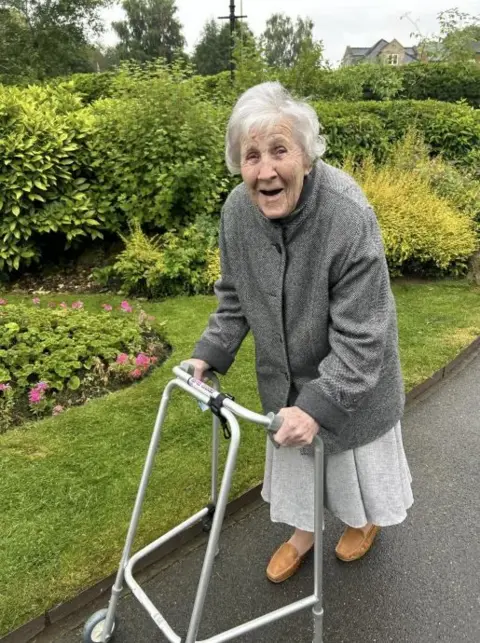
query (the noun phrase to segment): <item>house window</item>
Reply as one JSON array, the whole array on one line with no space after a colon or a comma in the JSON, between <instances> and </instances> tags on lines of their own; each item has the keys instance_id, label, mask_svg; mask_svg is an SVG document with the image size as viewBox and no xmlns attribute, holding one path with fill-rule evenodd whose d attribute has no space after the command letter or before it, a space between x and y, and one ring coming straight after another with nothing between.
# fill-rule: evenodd
<instances>
[{"instance_id":1,"label":"house window","mask_svg":"<svg viewBox=\"0 0 480 643\"><path fill-rule=\"evenodd\" d=\"M399 55L397 54L389 54L387 57L387 64L392 65L398 65L399 63Z\"/></svg>"}]
</instances>

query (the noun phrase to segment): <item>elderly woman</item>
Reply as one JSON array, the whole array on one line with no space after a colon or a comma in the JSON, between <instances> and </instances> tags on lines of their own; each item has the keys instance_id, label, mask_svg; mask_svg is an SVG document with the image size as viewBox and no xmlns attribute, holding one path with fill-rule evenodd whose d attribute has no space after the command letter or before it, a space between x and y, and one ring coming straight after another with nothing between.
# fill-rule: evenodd
<instances>
[{"instance_id":1,"label":"elderly woman","mask_svg":"<svg viewBox=\"0 0 480 643\"><path fill-rule=\"evenodd\" d=\"M295 572L314 541L314 463L312 442L318 431L325 443L325 505L347 526L336 547L336 556L344 561L354 561L370 549L380 527L402 523L412 502L411 478L403 447L400 422L404 407L404 393L398 353L396 314L378 222L363 192L350 176L320 160L325 148L316 114L310 106L293 99L279 83L265 83L250 89L239 98L229 121L226 139L226 161L231 173L241 173L243 182L232 191L223 206L220 231L221 278L216 285L218 307L192 354L196 377L202 379L209 368L225 375L249 329L255 340L258 385L264 412L275 411L285 420L275 439L283 448L275 450L268 439L262 496L270 505L271 520L285 523L295 528L290 540L280 546L268 564L267 577L273 582L282 582Z\"/></svg>"}]
</instances>

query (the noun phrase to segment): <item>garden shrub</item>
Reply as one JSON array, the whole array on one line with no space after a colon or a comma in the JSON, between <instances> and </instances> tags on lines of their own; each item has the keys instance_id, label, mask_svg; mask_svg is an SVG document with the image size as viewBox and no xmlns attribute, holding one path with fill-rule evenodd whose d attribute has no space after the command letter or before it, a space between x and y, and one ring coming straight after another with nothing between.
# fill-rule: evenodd
<instances>
[{"instance_id":1,"label":"garden shrub","mask_svg":"<svg viewBox=\"0 0 480 643\"><path fill-rule=\"evenodd\" d=\"M166 355L167 347L162 336L161 326L141 310L137 315L126 301L122 303L118 312L112 310L112 306L105 304L102 312L94 313L86 312L81 301L74 302L70 308L65 303L45 305L35 298L32 304L10 304L2 298L0 304L0 433L23 420L51 413L57 414L66 408L145 376L158 360Z\"/></svg>"},{"instance_id":2,"label":"garden shrub","mask_svg":"<svg viewBox=\"0 0 480 643\"><path fill-rule=\"evenodd\" d=\"M79 96L84 105L89 104L101 98L111 97L114 92L113 86L116 72L112 71L97 73L82 73L74 74L65 81L65 78L59 79L57 86L64 88Z\"/></svg>"},{"instance_id":3,"label":"garden shrub","mask_svg":"<svg viewBox=\"0 0 480 643\"><path fill-rule=\"evenodd\" d=\"M159 65L157 75L143 78L142 71L119 74L116 79L116 98L98 101L90 107L96 123L96 130L89 142L96 179L92 194L99 210L108 214L105 225L109 231L123 231L134 219L150 229L163 230L188 224L200 213L213 213L219 210L220 199L228 190L229 182L223 160L224 132L226 111L204 100L202 92L197 92L181 70L171 72Z\"/></svg>"},{"instance_id":4,"label":"garden shrub","mask_svg":"<svg viewBox=\"0 0 480 643\"><path fill-rule=\"evenodd\" d=\"M86 141L93 131L93 116L82 110L79 99L64 89L37 86L24 90L14 87L0 87L0 270L12 270L39 258L38 235L61 233L68 243L82 236L101 237L102 217L93 205L88 174L85 170L88 160Z\"/></svg>"},{"instance_id":5,"label":"garden shrub","mask_svg":"<svg viewBox=\"0 0 480 643\"><path fill-rule=\"evenodd\" d=\"M408 272L420 272L424 274L449 275L457 275L466 273L468 259L474 252L478 244L472 220L458 211L449 201L435 194L428 178L414 168L402 168L391 162L379 167L372 158L364 159L360 166L355 167L350 163L346 162L345 169L352 173L363 189L377 216L381 229L387 259L392 276Z\"/></svg>"},{"instance_id":6,"label":"garden shrub","mask_svg":"<svg viewBox=\"0 0 480 643\"><path fill-rule=\"evenodd\" d=\"M219 276L219 264L218 251L215 247L211 237L197 226L193 225L178 233L174 230L148 238L137 222L132 228L130 237L122 237L125 247L114 264L105 268L95 270L93 274L97 282L104 286L120 288L123 293L159 298L167 296L211 292L215 281Z\"/></svg>"}]
</instances>

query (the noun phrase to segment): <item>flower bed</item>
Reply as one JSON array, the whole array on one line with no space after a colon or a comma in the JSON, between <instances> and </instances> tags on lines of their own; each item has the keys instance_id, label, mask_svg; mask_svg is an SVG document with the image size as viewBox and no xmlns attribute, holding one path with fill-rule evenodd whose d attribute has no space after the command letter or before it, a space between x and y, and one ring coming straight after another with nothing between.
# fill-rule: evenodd
<instances>
[{"instance_id":1,"label":"flower bed","mask_svg":"<svg viewBox=\"0 0 480 643\"><path fill-rule=\"evenodd\" d=\"M30 304L23 303L11 304L5 299L0 299L0 433L27 420L63 413L67 407L80 404L145 377L168 353L168 346L162 336L162 325L142 310L136 310L125 300L116 308L105 302L98 312L87 312L81 300L71 304L50 302L44 304L37 296Z\"/></svg>"}]
</instances>

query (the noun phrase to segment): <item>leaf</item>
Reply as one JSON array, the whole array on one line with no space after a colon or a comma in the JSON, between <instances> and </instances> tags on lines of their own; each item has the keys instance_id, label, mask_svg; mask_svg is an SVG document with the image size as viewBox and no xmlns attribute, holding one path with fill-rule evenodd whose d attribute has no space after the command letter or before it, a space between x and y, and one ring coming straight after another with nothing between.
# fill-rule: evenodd
<instances>
[{"instance_id":1,"label":"leaf","mask_svg":"<svg viewBox=\"0 0 480 643\"><path fill-rule=\"evenodd\" d=\"M18 205L14 205L12 208L12 211L13 215L18 216L19 216L20 212L20 207Z\"/></svg>"},{"instance_id":2,"label":"leaf","mask_svg":"<svg viewBox=\"0 0 480 643\"><path fill-rule=\"evenodd\" d=\"M67 384L67 387L71 390L76 390L80 387L81 383L81 382L78 376L72 376L69 380Z\"/></svg>"}]
</instances>

